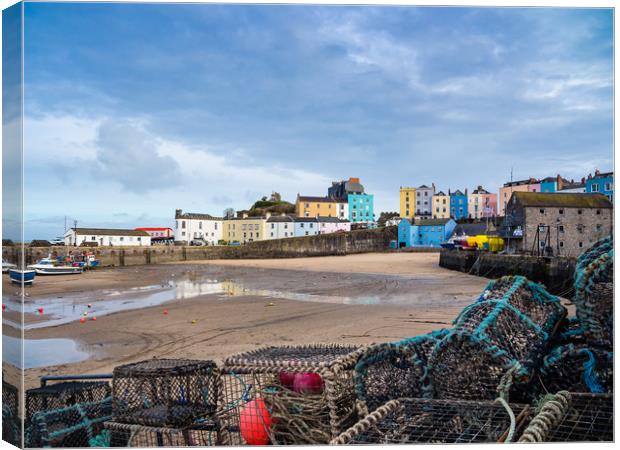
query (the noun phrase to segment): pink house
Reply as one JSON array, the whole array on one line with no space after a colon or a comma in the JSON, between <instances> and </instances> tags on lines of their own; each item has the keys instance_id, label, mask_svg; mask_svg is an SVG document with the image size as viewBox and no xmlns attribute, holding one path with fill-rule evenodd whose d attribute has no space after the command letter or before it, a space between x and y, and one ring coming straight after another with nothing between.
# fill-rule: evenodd
<instances>
[{"instance_id":1,"label":"pink house","mask_svg":"<svg viewBox=\"0 0 620 450\"><path fill-rule=\"evenodd\" d=\"M326 234L338 232L346 232L351 231L351 225L350 221L341 219L334 217L323 217L317 216L317 220L319 225L319 234Z\"/></svg>"},{"instance_id":2,"label":"pink house","mask_svg":"<svg viewBox=\"0 0 620 450\"><path fill-rule=\"evenodd\" d=\"M506 206L508 203L513 192L541 192L541 186L540 181L534 178L529 179L505 183L504 186L499 189L498 208L498 216L504 216Z\"/></svg>"}]
</instances>

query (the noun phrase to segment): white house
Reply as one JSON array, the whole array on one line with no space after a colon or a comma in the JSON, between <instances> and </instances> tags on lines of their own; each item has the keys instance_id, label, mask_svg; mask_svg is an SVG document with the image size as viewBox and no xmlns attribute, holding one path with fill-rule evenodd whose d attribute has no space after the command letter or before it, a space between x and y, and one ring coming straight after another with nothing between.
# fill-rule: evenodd
<instances>
[{"instance_id":1,"label":"white house","mask_svg":"<svg viewBox=\"0 0 620 450\"><path fill-rule=\"evenodd\" d=\"M218 241L222 240L223 219L206 214L194 213L185 213L180 209L175 210L175 226L174 237L175 241L185 241L189 243L192 240L203 240L209 245L218 245Z\"/></svg>"},{"instance_id":2,"label":"white house","mask_svg":"<svg viewBox=\"0 0 620 450\"><path fill-rule=\"evenodd\" d=\"M66 246L79 246L84 242L91 243L95 243L99 246L151 246L151 236L146 231L140 230L118 229L84 228L71 228L64 234L64 241Z\"/></svg>"},{"instance_id":3,"label":"white house","mask_svg":"<svg viewBox=\"0 0 620 450\"><path fill-rule=\"evenodd\" d=\"M266 221L265 239L277 239L293 237L295 236L295 222L292 216L281 214L283 215L273 216L269 217Z\"/></svg>"},{"instance_id":4,"label":"white house","mask_svg":"<svg viewBox=\"0 0 620 450\"><path fill-rule=\"evenodd\" d=\"M319 228L319 234L327 234L337 232L346 232L351 230L351 224L349 220L345 220L334 217L326 217L318 216L317 220Z\"/></svg>"},{"instance_id":5,"label":"white house","mask_svg":"<svg viewBox=\"0 0 620 450\"><path fill-rule=\"evenodd\" d=\"M295 232L295 237L301 236L318 235L319 233L319 224L317 218L299 217L294 218Z\"/></svg>"},{"instance_id":6,"label":"white house","mask_svg":"<svg viewBox=\"0 0 620 450\"><path fill-rule=\"evenodd\" d=\"M422 185L416 188L415 195L415 209L414 207L416 217L432 217L432 199L435 192L435 188L434 183L431 188L425 185Z\"/></svg>"}]
</instances>

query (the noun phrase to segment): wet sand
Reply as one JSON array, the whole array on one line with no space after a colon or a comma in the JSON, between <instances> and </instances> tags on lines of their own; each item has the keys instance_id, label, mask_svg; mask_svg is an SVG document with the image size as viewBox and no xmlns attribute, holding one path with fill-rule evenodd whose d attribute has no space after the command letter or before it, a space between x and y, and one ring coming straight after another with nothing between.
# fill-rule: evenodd
<instances>
[{"instance_id":1,"label":"wet sand","mask_svg":"<svg viewBox=\"0 0 620 450\"><path fill-rule=\"evenodd\" d=\"M117 365L153 357L213 359L220 363L227 355L267 345L338 342L356 344L391 341L449 326L462 308L473 301L487 283L487 279L449 271L438 267L438 254L410 253L383 253L333 257L268 260L213 261L104 269L77 276L38 277L34 286L28 289L27 303L56 297L63 302L68 294L78 298L82 305L90 301L95 309L103 291L118 290L121 296L141 296L141 291L124 291L146 286L155 291L170 289L166 283L183 281L200 287L206 280L223 280L234 284L238 290L176 299L156 306L113 313L80 323L76 320L62 325L26 330L26 339L70 338L78 341L82 349L91 352L90 359L80 362L26 370L26 388L38 385L38 377L47 374L107 373ZM30 314L27 323L46 320L45 316ZM4 293L10 287L3 278Z\"/></svg>"}]
</instances>

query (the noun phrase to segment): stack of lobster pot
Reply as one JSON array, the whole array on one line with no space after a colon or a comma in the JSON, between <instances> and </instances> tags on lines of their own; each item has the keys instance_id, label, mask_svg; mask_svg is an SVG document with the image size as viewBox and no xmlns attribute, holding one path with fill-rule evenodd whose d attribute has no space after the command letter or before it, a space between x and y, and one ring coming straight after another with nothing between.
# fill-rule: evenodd
<instances>
[{"instance_id":1,"label":"stack of lobster pot","mask_svg":"<svg viewBox=\"0 0 620 450\"><path fill-rule=\"evenodd\" d=\"M496 398L500 393L509 394L512 401L528 401L527 385L531 382L534 372L539 366L559 325L566 315L566 311L558 298L548 293L543 287L520 276L508 276L490 283L476 302L464 309L456 320L450 333L436 345L429 359L429 395L435 398L445 398L479 400Z\"/></svg>"}]
</instances>

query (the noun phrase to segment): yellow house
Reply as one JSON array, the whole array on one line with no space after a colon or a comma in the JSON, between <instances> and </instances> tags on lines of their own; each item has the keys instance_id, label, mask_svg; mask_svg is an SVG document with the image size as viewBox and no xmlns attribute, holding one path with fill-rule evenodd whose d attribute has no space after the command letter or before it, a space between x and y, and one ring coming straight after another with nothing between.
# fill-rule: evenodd
<instances>
[{"instance_id":1,"label":"yellow house","mask_svg":"<svg viewBox=\"0 0 620 450\"><path fill-rule=\"evenodd\" d=\"M266 227L266 221L268 217L249 217L245 215L241 218L231 218L223 220L223 228L222 239L228 243L235 242L244 243L262 240L266 239L266 235L265 231Z\"/></svg>"},{"instance_id":2,"label":"yellow house","mask_svg":"<svg viewBox=\"0 0 620 450\"><path fill-rule=\"evenodd\" d=\"M335 199L328 197L304 196L300 196L298 195L296 203L296 215L299 217L309 217L314 218L318 216L325 217L333 217L343 219L348 219L348 206L346 202L340 202Z\"/></svg>"},{"instance_id":3,"label":"yellow house","mask_svg":"<svg viewBox=\"0 0 620 450\"><path fill-rule=\"evenodd\" d=\"M404 187L400 187L400 217L405 218L412 219L415 214L415 196L416 188Z\"/></svg>"},{"instance_id":4,"label":"yellow house","mask_svg":"<svg viewBox=\"0 0 620 450\"><path fill-rule=\"evenodd\" d=\"M451 217L450 212L450 197L441 191L433 195L432 200L432 218L441 219L448 219Z\"/></svg>"}]
</instances>

